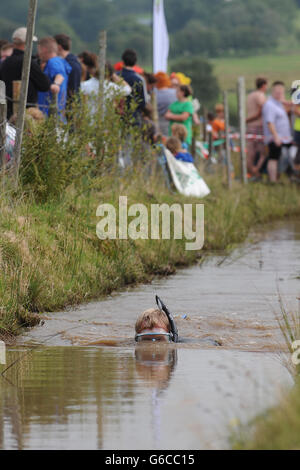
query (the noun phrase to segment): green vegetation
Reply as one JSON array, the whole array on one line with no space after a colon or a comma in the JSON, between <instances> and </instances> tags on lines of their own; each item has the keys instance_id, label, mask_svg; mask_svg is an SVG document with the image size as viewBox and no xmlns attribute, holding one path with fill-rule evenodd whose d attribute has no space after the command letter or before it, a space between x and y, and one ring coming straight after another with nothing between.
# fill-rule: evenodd
<instances>
[{"instance_id":1,"label":"green vegetation","mask_svg":"<svg viewBox=\"0 0 300 470\"><path fill-rule=\"evenodd\" d=\"M205 201L205 247L201 252L185 251L185 240L162 241L150 240L112 240L100 241L96 234L96 209L102 203L112 203L117 209L119 195L128 196L128 204L143 203L148 207L153 203L199 203L199 199L185 198L166 189L155 151L142 142L138 132L131 130L132 159L136 166L121 173L117 165L117 155L128 139L128 126L113 107L106 112L105 120L91 118L82 103L75 107L71 134L69 125L60 124L57 134L54 118L40 124L28 122L23 151L19 193L9 191L10 180L7 174L5 180L5 192L1 192L0 207L1 212L0 229L0 295L1 299L0 322L0 331L2 335L16 334L21 326L31 325L39 321L38 313L62 309L69 305L101 297L126 286L148 281L155 275L165 275L174 273L177 267L185 266L212 252L228 253L236 244L244 240L252 226L272 219L300 214L300 195L298 189L289 183L277 186L259 185L243 187L237 182L229 193L220 174L207 179L213 193Z\"/></svg>"},{"instance_id":2,"label":"green vegetation","mask_svg":"<svg viewBox=\"0 0 300 470\"><path fill-rule=\"evenodd\" d=\"M270 51L274 53L278 47L286 47L285 52L291 49L296 50L299 33L299 2L295 0L285 0L284 4L279 0L236 0L232 1L218 0L190 0L186 3L179 0L165 0L166 16L171 39L171 59L187 56L201 55L202 57L247 56ZM80 48L98 48L98 31L104 28L109 31L108 52L112 60L119 60L123 47L138 47L142 64L150 63L152 50L151 31L152 1L148 0L79 0L40 0L37 21L37 32L40 36L68 31L74 39L74 48L78 53ZM8 9L6 0L0 0L0 6L3 13L0 25L0 36L8 36L9 30L23 23L27 13L27 2L23 0L11 0Z\"/></svg>"},{"instance_id":3,"label":"green vegetation","mask_svg":"<svg viewBox=\"0 0 300 470\"><path fill-rule=\"evenodd\" d=\"M279 404L262 415L256 418L233 436L232 440L234 449L243 450L300 450L300 378L299 376L300 368L299 364L294 366L289 356L287 366L291 372L295 377L295 384L291 391L285 393ZM291 355L294 351L292 344L300 338L300 313L288 312L283 304L281 297L280 300L281 314L277 319Z\"/></svg>"},{"instance_id":4,"label":"green vegetation","mask_svg":"<svg viewBox=\"0 0 300 470\"><path fill-rule=\"evenodd\" d=\"M211 60L214 67L214 72L218 79L221 89L236 90L236 82L238 76L245 76L246 80L246 86L248 90L254 89L255 83L255 79L259 76L264 76L268 78L270 82L277 80L283 80L289 88L294 80L298 80L300 75L299 70L299 64L300 58L299 53L294 53L290 54L277 54L261 55L244 58L220 58Z\"/></svg>"}]
</instances>

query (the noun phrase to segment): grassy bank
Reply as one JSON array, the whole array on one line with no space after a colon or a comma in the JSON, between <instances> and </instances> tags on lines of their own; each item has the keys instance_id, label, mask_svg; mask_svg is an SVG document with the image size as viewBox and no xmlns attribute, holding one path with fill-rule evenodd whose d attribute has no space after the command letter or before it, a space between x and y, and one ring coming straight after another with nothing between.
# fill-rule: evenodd
<instances>
[{"instance_id":1,"label":"grassy bank","mask_svg":"<svg viewBox=\"0 0 300 470\"><path fill-rule=\"evenodd\" d=\"M298 378L295 386L290 393L285 396L277 407L267 411L264 415L260 416L247 426L247 430L243 431L235 440L234 447L235 450L300 450L300 383Z\"/></svg>"},{"instance_id":2,"label":"grassy bank","mask_svg":"<svg viewBox=\"0 0 300 470\"><path fill-rule=\"evenodd\" d=\"M298 79L299 75L298 66L299 54L296 52L281 54L272 54L258 55L250 57L228 58L221 58L213 59L214 71L219 81L222 90L236 90L237 77L242 76L246 77L246 86L248 90L254 89L255 79L259 76L264 76L268 78L270 83L276 80L283 80L286 84L287 88L290 88L292 82Z\"/></svg>"},{"instance_id":3,"label":"grassy bank","mask_svg":"<svg viewBox=\"0 0 300 470\"><path fill-rule=\"evenodd\" d=\"M198 199L185 198L177 194L171 194L165 190L160 175L154 175L146 180L137 174L120 180L108 177L101 182L101 190L96 188L81 194L72 186L57 200L40 203L28 197L6 197L1 200L0 240L1 258L0 289L1 305L0 334L16 334L21 326L34 324L39 319L31 314L59 310L71 305L99 298L125 286L150 281L154 275L166 275L174 273L177 267L189 265L204 255L213 252L227 252L244 240L253 226L275 219L300 214L300 194L298 188L287 183L276 187L265 185L250 185L246 188L237 183L230 193L215 177L209 183L213 193L205 199L205 244L202 252L185 251L185 240L158 241L154 240L118 240L100 241L96 234L96 225L99 220L95 215L99 204L110 203L117 207L119 195L127 196L129 205L136 202L145 204L148 208L150 204L199 203Z\"/></svg>"},{"instance_id":4,"label":"grassy bank","mask_svg":"<svg viewBox=\"0 0 300 470\"><path fill-rule=\"evenodd\" d=\"M292 353L299 359L299 354L300 348L296 349L292 346L295 341L299 341L300 337L300 311L295 313L287 311L280 298L281 313L277 319L289 350L291 356L287 358L286 365L291 373L295 378L295 383L291 391L284 393L279 404L275 407L266 411L265 413L255 418L252 422L245 426L233 437L233 448L239 450L300 450L300 364L294 364L292 360Z\"/></svg>"},{"instance_id":5,"label":"grassy bank","mask_svg":"<svg viewBox=\"0 0 300 470\"><path fill-rule=\"evenodd\" d=\"M246 89L249 91L255 89L255 81L257 77L267 77L270 84L278 80L285 81L287 93L294 81L299 79L299 73L298 69L299 55L297 52L282 53L278 53L259 55L247 57L237 57L239 58L229 57L212 59L211 61L214 66L214 73L218 80L221 90L229 90L229 103L231 120L231 124L238 125L238 116L237 111L238 107L236 90L237 86L237 77L244 76L246 80ZM218 100L222 100L221 94ZM286 98L289 99L288 93Z\"/></svg>"}]
</instances>

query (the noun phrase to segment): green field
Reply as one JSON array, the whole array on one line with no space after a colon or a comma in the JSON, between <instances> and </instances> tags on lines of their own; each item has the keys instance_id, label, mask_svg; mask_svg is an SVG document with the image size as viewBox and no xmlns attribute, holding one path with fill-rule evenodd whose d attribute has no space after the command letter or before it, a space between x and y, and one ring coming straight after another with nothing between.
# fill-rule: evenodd
<instances>
[{"instance_id":1,"label":"green field","mask_svg":"<svg viewBox=\"0 0 300 470\"><path fill-rule=\"evenodd\" d=\"M300 50L299 53L294 52L290 54L275 55L271 54L251 57L221 58L211 60L215 68L214 70L222 90L235 90L237 79L240 76L244 76L246 80L246 85L248 90L253 89L256 77L260 76L264 76L268 78L270 83L276 80L283 80L289 88L294 80L300 79Z\"/></svg>"}]
</instances>

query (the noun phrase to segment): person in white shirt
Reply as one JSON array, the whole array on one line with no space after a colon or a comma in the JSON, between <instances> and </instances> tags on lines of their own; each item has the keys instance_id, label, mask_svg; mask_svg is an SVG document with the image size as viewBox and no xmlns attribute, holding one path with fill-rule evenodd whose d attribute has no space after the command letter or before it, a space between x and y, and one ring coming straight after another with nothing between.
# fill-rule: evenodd
<instances>
[{"instance_id":1,"label":"person in white shirt","mask_svg":"<svg viewBox=\"0 0 300 470\"><path fill-rule=\"evenodd\" d=\"M116 74L110 64L106 64L106 77L104 83L104 102L106 107L107 103L112 101L123 96L129 96L132 90L130 86L120 77ZM90 74L93 77L88 80L81 83L80 87L83 95L87 96L87 101L90 113L93 117L97 112L98 101L99 87L99 69L96 62L94 68L89 70Z\"/></svg>"}]
</instances>

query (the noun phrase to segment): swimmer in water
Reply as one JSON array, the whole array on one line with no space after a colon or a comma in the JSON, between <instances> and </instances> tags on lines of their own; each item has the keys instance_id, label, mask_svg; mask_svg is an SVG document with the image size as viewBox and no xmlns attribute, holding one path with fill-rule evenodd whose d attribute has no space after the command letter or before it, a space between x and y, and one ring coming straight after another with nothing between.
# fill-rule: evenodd
<instances>
[{"instance_id":1,"label":"swimmer in water","mask_svg":"<svg viewBox=\"0 0 300 470\"><path fill-rule=\"evenodd\" d=\"M157 295L156 300L158 308L156 309L149 309L142 313L137 319L135 327L136 334L135 339L138 342L145 341L174 342L178 342L178 333L173 316Z\"/></svg>"},{"instance_id":2,"label":"swimmer in water","mask_svg":"<svg viewBox=\"0 0 300 470\"><path fill-rule=\"evenodd\" d=\"M166 306L158 296L156 296L157 309L148 309L140 315L136 321L135 330L136 334L135 337L135 341L139 343L148 341L153 342L176 343L180 342L189 343L198 343L199 339L193 339L179 338L176 324L173 316ZM206 342L215 346L221 346L221 343L217 340L206 338L201 340L199 342Z\"/></svg>"}]
</instances>

